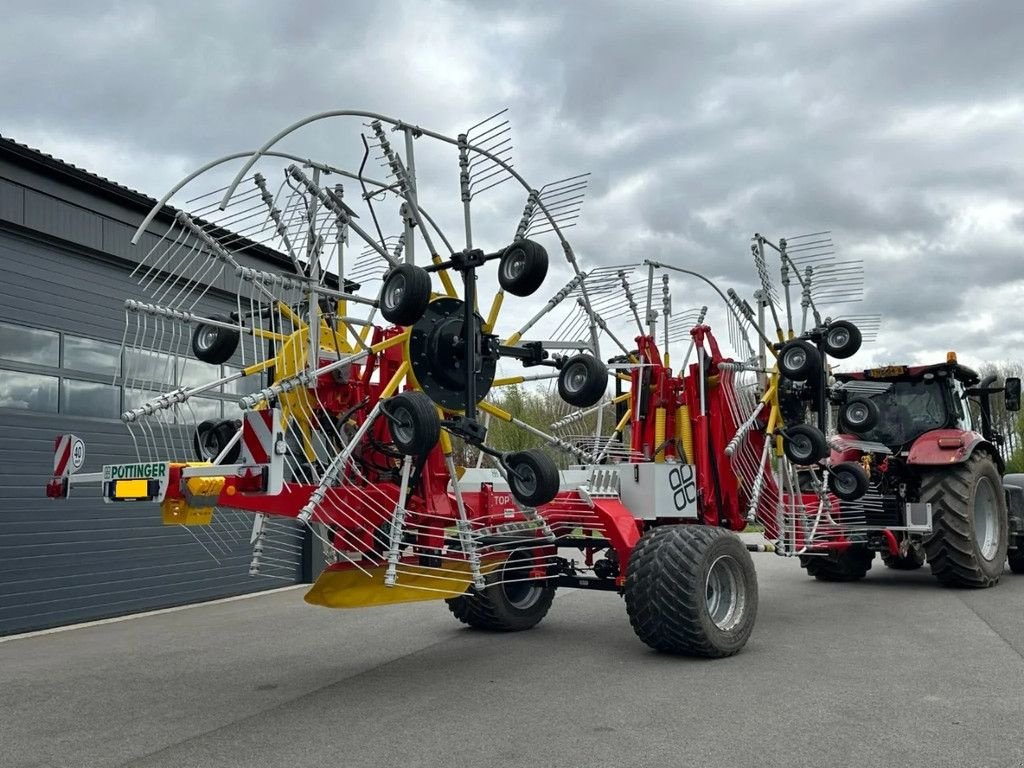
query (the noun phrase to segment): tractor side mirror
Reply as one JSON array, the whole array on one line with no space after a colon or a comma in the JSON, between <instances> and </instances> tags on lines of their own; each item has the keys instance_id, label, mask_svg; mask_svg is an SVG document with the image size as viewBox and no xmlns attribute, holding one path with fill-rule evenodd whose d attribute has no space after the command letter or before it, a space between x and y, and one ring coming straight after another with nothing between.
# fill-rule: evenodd
<instances>
[{"instance_id":1,"label":"tractor side mirror","mask_svg":"<svg viewBox=\"0 0 1024 768\"><path fill-rule=\"evenodd\" d=\"M1018 377L1009 377L1005 379L1004 385L1005 389L1004 394L1004 400L1007 411L1016 412L1020 410L1021 406L1021 379Z\"/></svg>"}]
</instances>

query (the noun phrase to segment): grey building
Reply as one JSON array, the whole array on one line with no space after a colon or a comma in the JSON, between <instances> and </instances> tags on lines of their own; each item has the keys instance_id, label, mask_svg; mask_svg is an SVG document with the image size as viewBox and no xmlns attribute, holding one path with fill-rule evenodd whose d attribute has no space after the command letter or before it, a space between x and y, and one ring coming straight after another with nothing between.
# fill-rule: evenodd
<instances>
[{"instance_id":1,"label":"grey building","mask_svg":"<svg viewBox=\"0 0 1024 768\"><path fill-rule=\"evenodd\" d=\"M0 635L228 596L282 585L300 580L301 548L285 547L278 554L273 575L247 576L251 552L247 532L238 519L206 534L215 537L215 549L188 528L163 526L157 504L104 504L95 488L76 490L68 500L47 500L44 489L52 470L55 436L69 432L86 440L86 470L98 470L101 464L135 460L129 435L118 417L131 398L114 380L121 358L125 299L139 296L131 271L150 246L131 247L129 239L155 200L8 139L0 138ZM237 392L223 391L197 403L207 417L237 413ZM248 248L249 260L265 268L287 266L287 260L267 248ZM209 311L234 308L233 296L215 285L208 298ZM166 229L175 211L168 208L153 222L149 243Z\"/></svg>"}]
</instances>

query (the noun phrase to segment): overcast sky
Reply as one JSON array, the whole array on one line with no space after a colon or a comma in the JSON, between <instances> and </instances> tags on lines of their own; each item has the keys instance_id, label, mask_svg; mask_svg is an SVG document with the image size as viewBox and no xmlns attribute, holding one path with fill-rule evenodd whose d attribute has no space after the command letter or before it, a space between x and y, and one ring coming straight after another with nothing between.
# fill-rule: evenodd
<instances>
[{"instance_id":1,"label":"overcast sky","mask_svg":"<svg viewBox=\"0 0 1024 768\"><path fill-rule=\"evenodd\" d=\"M754 231L777 237L830 229L841 257L866 262L866 297L862 304L830 311L883 314L882 335L857 362L933 361L952 348L973 361L1024 358L1024 2L941 1L615 2L163 2L125 2L39 2L6 11L0 30L0 65L5 76L0 132L156 197L186 173L219 154L252 148L300 116L328 109L368 108L452 134L507 105L514 126L516 166L535 184L581 171L593 172L591 190L578 227L569 231L582 263L589 266L653 257L697 269L750 293L753 276L748 244ZM330 155L330 129L289 145L304 156ZM457 192L440 204L458 207Z\"/></svg>"}]
</instances>

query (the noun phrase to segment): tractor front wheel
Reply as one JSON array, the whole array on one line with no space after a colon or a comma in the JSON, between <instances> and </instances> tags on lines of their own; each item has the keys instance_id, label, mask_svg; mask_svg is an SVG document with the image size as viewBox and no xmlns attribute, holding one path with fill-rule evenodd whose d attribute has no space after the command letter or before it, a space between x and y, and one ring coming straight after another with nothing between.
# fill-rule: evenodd
<instances>
[{"instance_id":1,"label":"tractor front wheel","mask_svg":"<svg viewBox=\"0 0 1024 768\"><path fill-rule=\"evenodd\" d=\"M875 553L863 546L853 545L841 550L833 550L825 555L808 555L800 556L800 563L809 575L820 581L831 582L850 582L863 579L870 569Z\"/></svg>"},{"instance_id":2,"label":"tractor front wheel","mask_svg":"<svg viewBox=\"0 0 1024 768\"><path fill-rule=\"evenodd\" d=\"M986 452L977 452L964 463L928 473L921 480L921 501L932 504L932 533L923 543L933 576L945 585L969 588L984 588L993 586L998 582L1007 558L1008 540L1008 517L1001 477L992 458Z\"/></svg>"},{"instance_id":3,"label":"tractor front wheel","mask_svg":"<svg viewBox=\"0 0 1024 768\"><path fill-rule=\"evenodd\" d=\"M556 588L549 579L529 579L529 571L536 565L531 550L519 550L513 552L500 570L493 572L487 577L488 585L483 591L478 591L472 586L464 595L446 600L447 606L456 619L474 629L509 632L526 630L538 624L546 615L552 604Z\"/></svg>"},{"instance_id":4,"label":"tractor front wheel","mask_svg":"<svg viewBox=\"0 0 1024 768\"><path fill-rule=\"evenodd\" d=\"M757 574L747 549L735 534L723 529L697 525L672 525L655 528L644 534L630 555L624 590L627 612L634 631L645 644L661 652L715 658L734 655L745 645L753 629L758 605Z\"/></svg>"}]
</instances>

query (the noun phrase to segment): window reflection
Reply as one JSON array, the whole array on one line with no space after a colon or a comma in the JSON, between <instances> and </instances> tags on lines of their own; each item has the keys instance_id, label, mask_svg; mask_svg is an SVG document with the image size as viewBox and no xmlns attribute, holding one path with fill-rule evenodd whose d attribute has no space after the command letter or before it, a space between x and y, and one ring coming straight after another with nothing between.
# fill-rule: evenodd
<instances>
[{"instance_id":1,"label":"window reflection","mask_svg":"<svg viewBox=\"0 0 1024 768\"><path fill-rule=\"evenodd\" d=\"M159 388L169 390L175 388L175 358L167 354L136 349L127 349L125 355L125 369L124 376L126 381L143 381L163 385Z\"/></svg>"},{"instance_id":2,"label":"window reflection","mask_svg":"<svg viewBox=\"0 0 1024 768\"><path fill-rule=\"evenodd\" d=\"M64 343L64 356L63 367L86 372L113 375L117 373L120 367L120 345L114 343L101 341L65 334Z\"/></svg>"},{"instance_id":3,"label":"window reflection","mask_svg":"<svg viewBox=\"0 0 1024 768\"><path fill-rule=\"evenodd\" d=\"M181 384L188 387L194 387L204 385L220 378L219 368L197 360L188 358L179 358L178 362ZM219 387L209 391L219 391Z\"/></svg>"},{"instance_id":4,"label":"window reflection","mask_svg":"<svg viewBox=\"0 0 1024 768\"><path fill-rule=\"evenodd\" d=\"M0 358L10 361L57 367L59 363L59 333L5 323L0 323Z\"/></svg>"},{"instance_id":5,"label":"window reflection","mask_svg":"<svg viewBox=\"0 0 1024 768\"><path fill-rule=\"evenodd\" d=\"M120 388L107 384L65 379L61 391L61 411L69 415L102 418L118 418L120 410Z\"/></svg>"},{"instance_id":6,"label":"window reflection","mask_svg":"<svg viewBox=\"0 0 1024 768\"><path fill-rule=\"evenodd\" d=\"M246 376L224 384L224 389L225 393L237 395L242 395L251 394L259 391L263 386L264 373ZM237 374L240 369L224 365L223 368L223 375L226 376Z\"/></svg>"},{"instance_id":7,"label":"window reflection","mask_svg":"<svg viewBox=\"0 0 1024 768\"><path fill-rule=\"evenodd\" d=\"M199 422L210 419L221 419L221 401L199 397L193 397L188 400L186 405L182 406L184 410L192 412L190 414L195 421Z\"/></svg>"},{"instance_id":8,"label":"window reflection","mask_svg":"<svg viewBox=\"0 0 1024 768\"><path fill-rule=\"evenodd\" d=\"M57 413L58 391L58 379L54 377L28 373L0 370L0 408L14 408L53 413Z\"/></svg>"}]
</instances>

